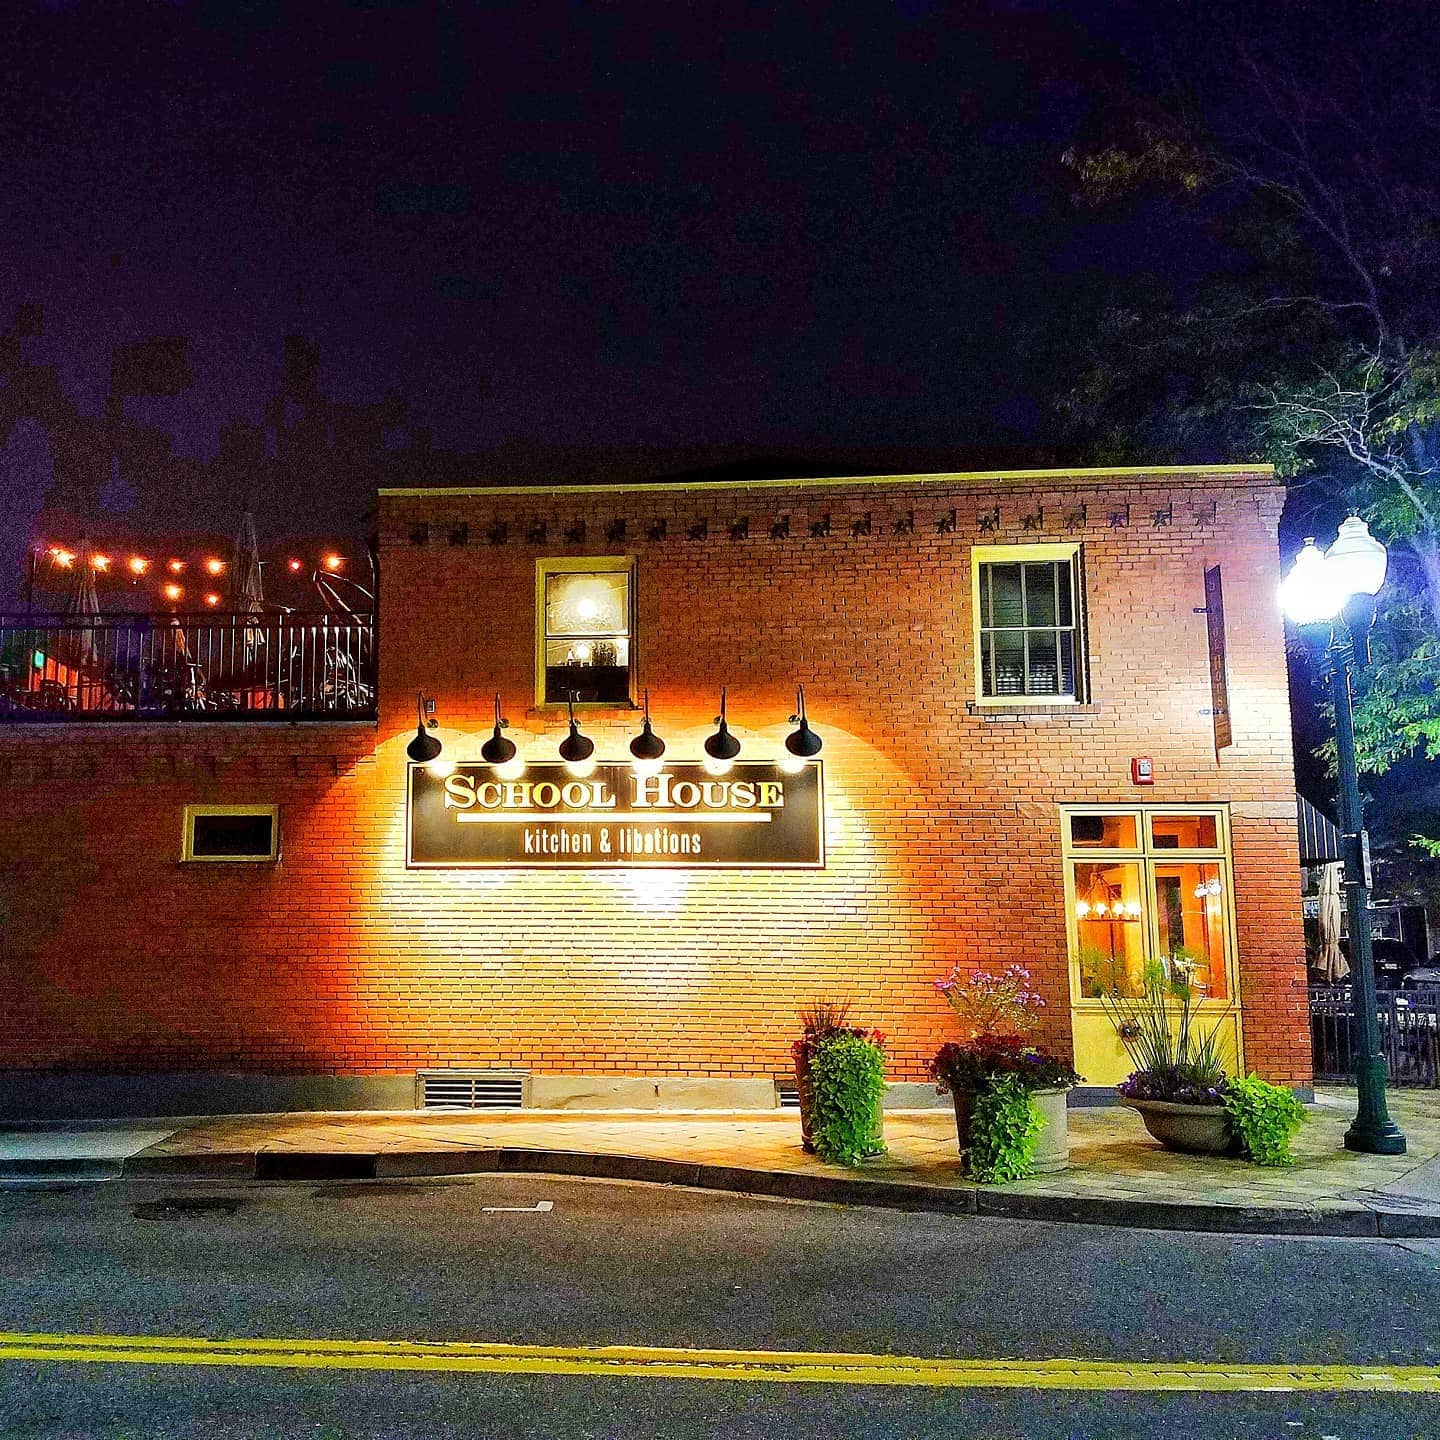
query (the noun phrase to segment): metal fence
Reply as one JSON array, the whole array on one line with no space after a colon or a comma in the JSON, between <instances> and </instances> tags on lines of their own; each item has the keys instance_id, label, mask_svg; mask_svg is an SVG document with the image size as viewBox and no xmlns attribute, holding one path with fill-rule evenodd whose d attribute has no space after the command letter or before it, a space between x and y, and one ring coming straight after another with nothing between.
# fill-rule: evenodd
<instances>
[{"instance_id":1,"label":"metal fence","mask_svg":"<svg viewBox=\"0 0 1440 1440\"><path fill-rule=\"evenodd\" d=\"M89 722L178 719L302 720L370 717L375 710L375 627L373 617L338 614L249 615L208 613L177 615L115 615L99 617L0 616L0 724L46 721Z\"/></svg>"},{"instance_id":2,"label":"metal fence","mask_svg":"<svg viewBox=\"0 0 1440 1440\"><path fill-rule=\"evenodd\" d=\"M1377 1012L1382 1052L1386 1058L1389 1081L1398 1086L1440 1088L1440 985L1399 990L1384 990L1377 992ZM1354 1000L1349 986L1310 989L1309 1002L1313 1060L1316 1079L1353 1080L1357 1033Z\"/></svg>"}]
</instances>

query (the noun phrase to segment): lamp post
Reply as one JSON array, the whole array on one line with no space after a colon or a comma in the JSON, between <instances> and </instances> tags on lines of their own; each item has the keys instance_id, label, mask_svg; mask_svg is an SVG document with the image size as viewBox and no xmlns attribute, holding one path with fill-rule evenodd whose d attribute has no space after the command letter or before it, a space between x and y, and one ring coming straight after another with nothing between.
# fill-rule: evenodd
<instances>
[{"instance_id":1,"label":"lamp post","mask_svg":"<svg viewBox=\"0 0 1440 1440\"><path fill-rule=\"evenodd\" d=\"M1364 848L1363 811L1355 754L1351 686L1351 668L1368 662L1368 637L1375 610L1374 597L1384 583L1387 561L1385 546L1371 535L1364 521L1354 514L1341 524L1336 540L1324 553L1308 538L1281 586L1281 608L1298 627L1330 623L1322 673L1330 688L1335 717L1344 885L1351 943L1351 979L1358 1042L1354 1061L1358 1095L1357 1115L1344 1136L1346 1149L1392 1156L1406 1151L1406 1138L1388 1114L1386 1102L1386 1066L1380 1043Z\"/></svg>"}]
</instances>

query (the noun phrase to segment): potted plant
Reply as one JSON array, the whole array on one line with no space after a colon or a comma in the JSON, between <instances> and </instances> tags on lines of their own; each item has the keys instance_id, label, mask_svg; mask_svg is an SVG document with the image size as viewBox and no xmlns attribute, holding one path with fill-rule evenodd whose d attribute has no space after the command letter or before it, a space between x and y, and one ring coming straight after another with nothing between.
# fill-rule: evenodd
<instances>
[{"instance_id":1,"label":"potted plant","mask_svg":"<svg viewBox=\"0 0 1440 1440\"><path fill-rule=\"evenodd\" d=\"M1243 1156L1265 1166L1293 1163L1289 1141L1306 1116L1302 1106L1290 1091L1257 1078L1230 1079L1226 1076L1220 1034L1230 1012L1228 1005L1207 1029L1196 1023L1196 1008L1204 996L1195 961L1181 950L1145 967L1141 994L1128 997L1113 989L1100 997L1135 1068L1118 1087L1121 1103L1139 1112L1148 1132L1167 1149L1190 1154Z\"/></svg>"},{"instance_id":2,"label":"potted plant","mask_svg":"<svg viewBox=\"0 0 1440 1440\"><path fill-rule=\"evenodd\" d=\"M876 1029L848 1024L849 1004L819 1001L798 1013L803 1032L792 1047L801 1120L803 1150L837 1163L850 1164L883 1152L884 1034Z\"/></svg>"},{"instance_id":3,"label":"potted plant","mask_svg":"<svg viewBox=\"0 0 1440 1440\"><path fill-rule=\"evenodd\" d=\"M1067 1092L1080 1078L1070 1064L1030 1041L1045 1001L1030 988L1028 971L1013 965L998 975L985 971L964 975L958 967L935 985L960 1020L968 1038L943 1045L930 1065L940 1093L950 1093L954 1104L962 1167L971 1178L989 1181L1014 1179L1028 1173L1054 1173L1067 1167L1069 1158Z\"/></svg>"}]
</instances>

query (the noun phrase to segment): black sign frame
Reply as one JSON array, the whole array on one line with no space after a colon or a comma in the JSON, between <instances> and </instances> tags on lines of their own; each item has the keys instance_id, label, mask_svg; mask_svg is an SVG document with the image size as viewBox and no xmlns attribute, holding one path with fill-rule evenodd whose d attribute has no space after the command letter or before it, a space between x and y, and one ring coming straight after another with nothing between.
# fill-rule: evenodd
<instances>
[{"instance_id":1,"label":"black sign frame","mask_svg":"<svg viewBox=\"0 0 1440 1440\"><path fill-rule=\"evenodd\" d=\"M737 760L725 776L710 776L698 761L665 762L662 772L670 786L748 782L759 794L762 784L783 785L784 805L741 808L652 811L631 806L634 772L629 762L602 762L591 775L578 780L558 761L529 764L520 783L557 786L605 784L615 803L604 811L551 807L542 821L533 809L508 822L504 808L492 809L484 829L463 827L458 818L472 809L445 805L446 788L458 774L461 794L482 784L501 784L493 766L466 761L441 774L420 763L407 766L406 868L414 870L610 870L648 869L721 870L817 870L826 868L823 762L814 759L792 774L772 762ZM556 834L569 814L576 835L591 837L584 851L528 853L524 831L543 825L545 836ZM689 817L688 834L666 835L681 850L654 856L634 850L636 832L643 839L653 826L684 832ZM709 836L722 840L717 859L705 853ZM756 824L753 817L763 812L769 819Z\"/></svg>"}]
</instances>

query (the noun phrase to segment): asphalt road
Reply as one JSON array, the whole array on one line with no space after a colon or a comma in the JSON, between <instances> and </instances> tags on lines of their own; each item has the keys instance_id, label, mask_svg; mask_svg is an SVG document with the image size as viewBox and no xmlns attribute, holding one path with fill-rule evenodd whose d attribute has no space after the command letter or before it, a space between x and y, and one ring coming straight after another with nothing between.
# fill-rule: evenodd
<instances>
[{"instance_id":1,"label":"asphalt road","mask_svg":"<svg viewBox=\"0 0 1440 1440\"><path fill-rule=\"evenodd\" d=\"M0 1330L57 1334L661 1346L1023 1360L1440 1364L1440 1243L1232 1238L851 1210L648 1187L527 1177L485 1177L478 1180L225 1188L117 1184L0 1192ZM831 1384L527 1374L120 1363L0 1358L0 1437L292 1437L810 1436L1085 1437L1403 1437L1440 1435L1440 1395L1156 1393ZM552 1211L484 1214L483 1206L532 1206L550 1200Z\"/></svg>"}]
</instances>

